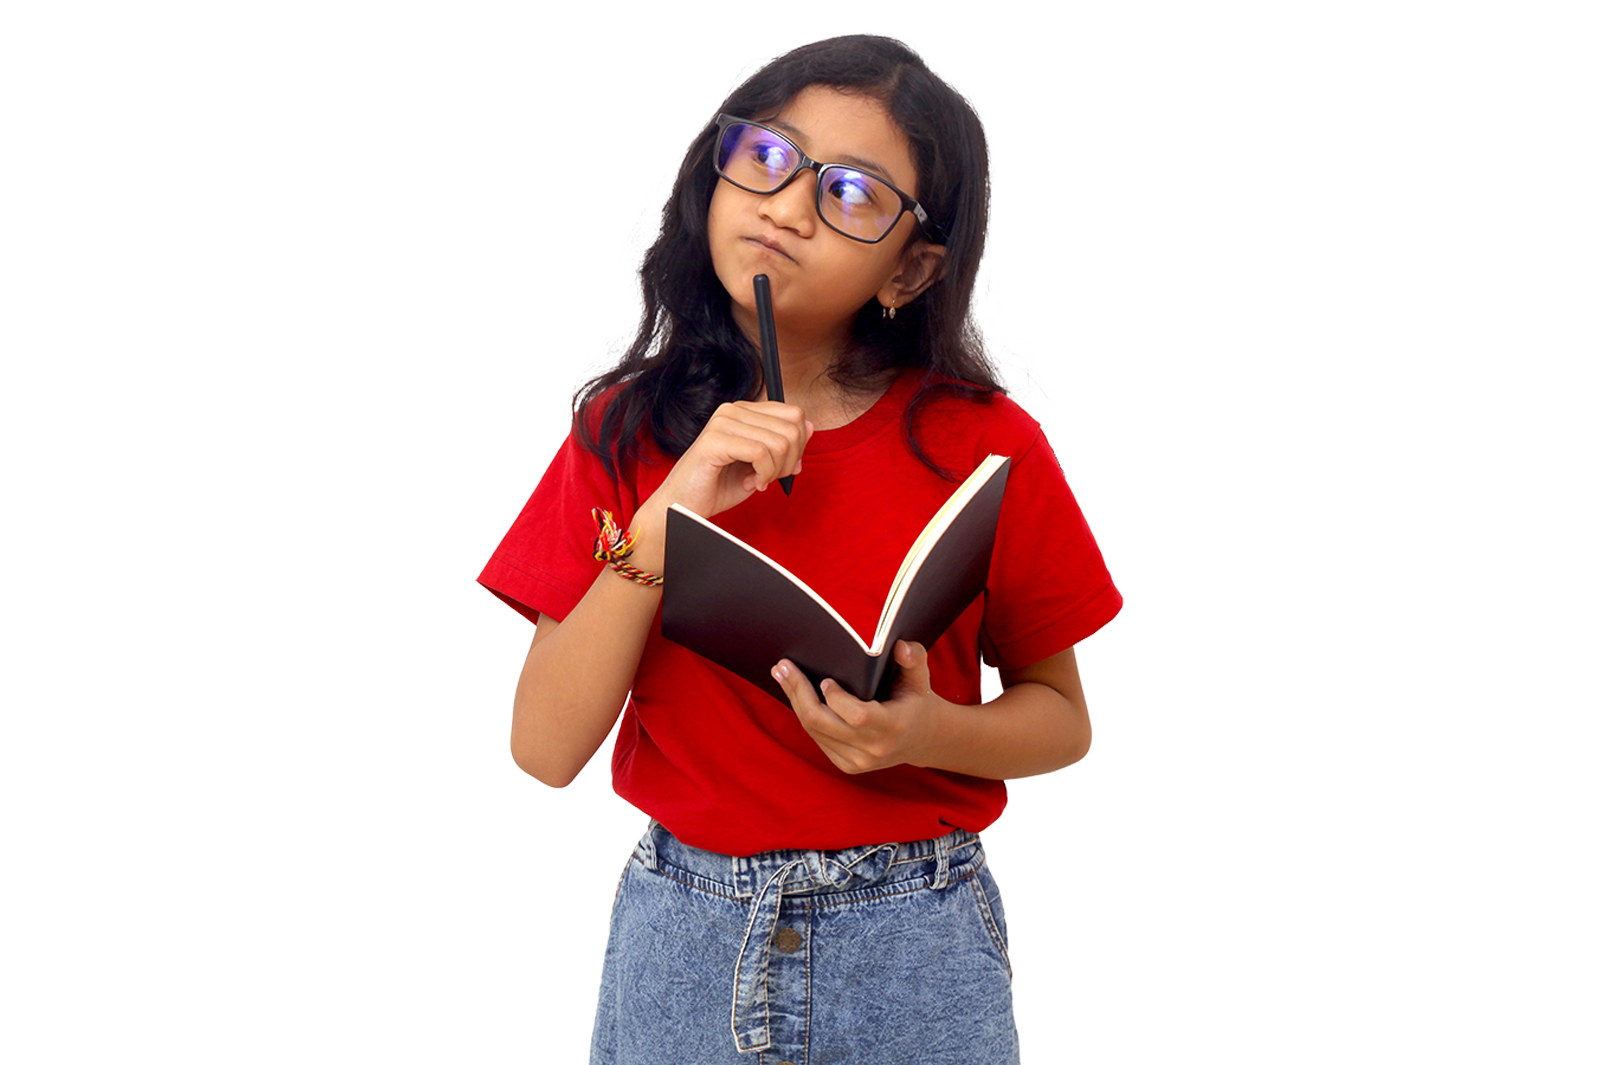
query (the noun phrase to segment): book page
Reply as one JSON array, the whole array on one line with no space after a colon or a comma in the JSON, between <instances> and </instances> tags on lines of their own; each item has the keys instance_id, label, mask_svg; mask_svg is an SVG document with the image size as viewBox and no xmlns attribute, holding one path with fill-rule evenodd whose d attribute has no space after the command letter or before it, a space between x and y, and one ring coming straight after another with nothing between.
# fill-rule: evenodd
<instances>
[{"instance_id":1,"label":"book page","mask_svg":"<svg viewBox=\"0 0 1600 1065\"><path fill-rule=\"evenodd\" d=\"M874 634L871 654L883 653L888 627L903 600L907 587L931 549L970 500L1007 461L1007 457L990 454L973 472L934 515L915 540L894 579Z\"/></svg>"}]
</instances>

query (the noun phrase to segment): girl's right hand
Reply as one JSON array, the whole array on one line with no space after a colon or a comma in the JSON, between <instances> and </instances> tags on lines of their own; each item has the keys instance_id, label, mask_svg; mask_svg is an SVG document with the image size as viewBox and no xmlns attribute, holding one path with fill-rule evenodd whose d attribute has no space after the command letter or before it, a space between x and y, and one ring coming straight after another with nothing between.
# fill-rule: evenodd
<instances>
[{"instance_id":1,"label":"girl's right hand","mask_svg":"<svg viewBox=\"0 0 1600 1065\"><path fill-rule=\"evenodd\" d=\"M708 518L732 507L800 468L802 453L813 431L801 408L787 403L742 401L722 404L646 505L659 502L662 510L676 502Z\"/></svg>"},{"instance_id":2,"label":"girl's right hand","mask_svg":"<svg viewBox=\"0 0 1600 1065\"><path fill-rule=\"evenodd\" d=\"M648 572L660 573L667 508L676 502L706 518L734 507L781 478L800 471L802 453L814 430L801 408L788 403L740 401L719 406L692 445L678 460L659 489L642 504L630 528L640 535L632 562Z\"/></svg>"}]
</instances>

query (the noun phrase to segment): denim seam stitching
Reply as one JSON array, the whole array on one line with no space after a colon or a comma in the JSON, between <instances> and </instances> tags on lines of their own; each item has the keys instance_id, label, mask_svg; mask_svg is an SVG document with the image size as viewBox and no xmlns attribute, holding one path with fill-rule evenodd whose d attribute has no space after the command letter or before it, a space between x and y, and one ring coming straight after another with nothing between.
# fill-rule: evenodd
<instances>
[{"instance_id":1,"label":"denim seam stitching","mask_svg":"<svg viewBox=\"0 0 1600 1065\"><path fill-rule=\"evenodd\" d=\"M936 854L920 854L904 857L897 857L891 861L891 866L935 860ZM975 837L966 841L950 847L947 852L952 855L959 851L975 846L981 841Z\"/></svg>"},{"instance_id":2,"label":"denim seam stitching","mask_svg":"<svg viewBox=\"0 0 1600 1065\"><path fill-rule=\"evenodd\" d=\"M751 898L724 890L725 886L678 867L659 862L657 868L647 870L691 889L741 904L749 902ZM816 900L818 906L831 906L870 901L907 894L914 891L930 889L932 881L927 877L901 882L910 885L896 890L865 894L869 889L826 895L789 895L793 898L806 898ZM976 860L958 876L951 875L946 888L963 883L976 874L983 864L982 858Z\"/></svg>"},{"instance_id":3,"label":"denim seam stitching","mask_svg":"<svg viewBox=\"0 0 1600 1065\"><path fill-rule=\"evenodd\" d=\"M811 954L814 931L814 909L807 900L801 907L805 916L805 984L806 988L805 1011L805 1026L802 1034L801 1047L801 1061L798 1065L809 1065L809 1041L811 1028L812 984L812 963Z\"/></svg>"},{"instance_id":4,"label":"denim seam stitching","mask_svg":"<svg viewBox=\"0 0 1600 1065\"><path fill-rule=\"evenodd\" d=\"M718 889L723 886L675 866L668 866L662 863L652 872L692 889L735 902L744 902L748 901L745 897ZM679 872L683 875L673 875Z\"/></svg>"},{"instance_id":5,"label":"denim seam stitching","mask_svg":"<svg viewBox=\"0 0 1600 1065\"><path fill-rule=\"evenodd\" d=\"M1009 957L1009 952L1003 941L987 898L987 894L982 885L977 879L972 879L972 888L981 918L1000 956L1009 977L1014 975Z\"/></svg>"},{"instance_id":6,"label":"denim seam stitching","mask_svg":"<svg viewBox=\"0 0 1600 1065\"><path fill-rule=\"evenodd\" d=\"M858 892L841 893L836 895L816 895L802 896L819 909L874 901L901 896L924 890L932 890L930 878L918 878L915 880L903 882L906 886L890 890L872 891L872 889L862 889ZM974 868L963 872L963 876L950 878L947 888L963 883L975 876L978 870Z\"/></svg>"}]
</instances>

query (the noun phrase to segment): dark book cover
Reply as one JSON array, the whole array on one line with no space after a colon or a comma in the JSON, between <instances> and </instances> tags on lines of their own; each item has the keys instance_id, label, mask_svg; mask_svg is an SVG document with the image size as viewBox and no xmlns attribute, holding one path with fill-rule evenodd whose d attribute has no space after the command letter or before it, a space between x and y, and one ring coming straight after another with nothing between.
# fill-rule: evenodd
<instances>
[{"instance_id":1,"label":"dark book cover","mask_svg":"<svg viewBox=\"0 0 1600 1065\"><path fill-rule=\"evenodd\" d=\"M745 678L787 705L787 698L769 671L780 659L789 658L816 684L830 677L861 699L886 699L899 669L890 652L900 638L930 646L984 589L1010 460L992 455L956 492L914 542L888 596L877 632L861 638L833 609L802 582L745 542L676 504L667 516L662 616L662 634Z\"/></svg>"}]
</instances>

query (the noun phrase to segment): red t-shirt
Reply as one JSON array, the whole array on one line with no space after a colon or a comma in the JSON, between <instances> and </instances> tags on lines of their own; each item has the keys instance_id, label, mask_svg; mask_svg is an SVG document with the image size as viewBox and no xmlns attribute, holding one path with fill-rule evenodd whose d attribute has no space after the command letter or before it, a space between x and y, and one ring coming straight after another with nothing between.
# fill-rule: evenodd
<instances>
[{"instance_id":1,"label":"red t-shirt","mask_svg":"<svg viewBox=\"0 0 1600 1065\"><path fill-rule=\"evenodd\" d=\"M835 607L852 628L871 635L900 562L925 524L969 473L990 453L1011 457L1011 464L986 591L929 650L932 690L957 703L981 703L979 657L998 667L1020 668L1071 647L1112 619L1123 602L1038 423L1004 396L986 402L941 396L919 413L920 442L930 457L958 477L947 482L916 458L905 441L902 414L916 387L913 374L904 374L874 406L847 426L813 433L789 499L776 486L715 517L714 521L783 565ZM997 819L1007 800L1004 782L903 765L853 777L835 768L785 703L661 635L657 614L621 722L612 762L614 790L690 845L736 856L785 848L826 849L936 837L956 827L978 832ZM624 529L673 464L649 441L616 484L592 454L570 436L478 580L531 620L543 613L563 620L603 568L592 556L592 507L609 509Z\"/></svg>"}]
</instances>

